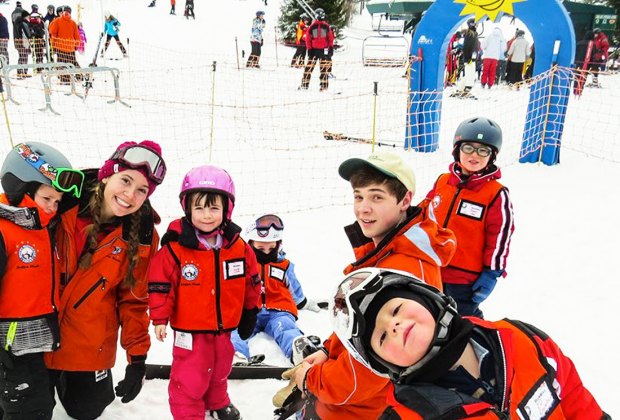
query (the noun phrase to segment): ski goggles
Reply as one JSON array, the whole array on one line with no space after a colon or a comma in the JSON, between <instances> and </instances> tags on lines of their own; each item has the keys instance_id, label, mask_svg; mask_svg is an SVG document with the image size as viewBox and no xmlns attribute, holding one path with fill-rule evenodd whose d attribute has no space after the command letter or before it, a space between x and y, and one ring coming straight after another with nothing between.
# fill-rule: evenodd
<instances>
[{"instance_id":1,"label":"ski goggles","mask_svg":"<svg viewBox=\"0 0 620 420\"><path fill-rule=\"evenodd\" d=\"M72 193L74 197L79 198L81 197L83 183L85 176L83 172L79 170L70 168L54 167L46 161L26 144L22 143L15 146L15 151L29 164L45 177L50 180L53 187L64 193Z\"/></svg>"},{"instance_id":2,"label":"ski goggles","mask_svg":"<svg viewBox=\"0 0 620 420\"><path fill-rule=\"evenodd\" d=\"M148 176L154 183L159 184L163 182L166 172L166 166L162 157L152 150L140 145L133 145L128 147L119 149L111 156L110 160L116 160L123 165L133 169L144 168L147 170Z\"/></svg>"},{"instance_id":3,"label":"ski goggles","mask_svg":"<svg viewBox=\"0 0 620 420\"><path fill-rule=\"evenodd\" d=\"M269 235L269 230L273 228L274 229L280 231L284 230L284 225L280 217L275 215L269 214L260 217L255 221L254 226L256 230L259 237L264 238Z\"/></svg>"},{"instance_id":4,"label":"ski goggles","mask_svg":"<svg viewBox=\"0 0 620 420\"><path fill-rule=\"evenodd\" d=\"M474 150L480 157L487 157L491 155L492 151L493 150L489 147L485 146L476 147L471 144L467 143L461 143L460 147L460 151L468 155L474 154Z\"/></svg>"}]
</instances>

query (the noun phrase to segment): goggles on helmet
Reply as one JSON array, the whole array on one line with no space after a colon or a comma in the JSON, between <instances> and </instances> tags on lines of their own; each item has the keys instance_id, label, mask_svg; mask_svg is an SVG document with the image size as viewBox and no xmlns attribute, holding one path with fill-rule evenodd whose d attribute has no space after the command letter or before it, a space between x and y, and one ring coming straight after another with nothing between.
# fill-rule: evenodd
<instances>
[{"instance_id":1,"label":"goggles on helmet","mask_svg":"<svg viewBox=\"0 0 620 420\"><path fill-rule=\"evenodd\" d=\"M268 214L258 218L258 219L247 227L246 231L249 240L253 240L261 242L269 242L281 240L284 227L284 225L280 217L272 214Z\"/></svg>"},{"instance_id":2,"label":"goggles on helmet","mask_svg":"<svg viewBox=\"0 0 620 420\"><path fill-rule=\"evenodd\" d=\"M158 184L162 183L166 173L166 166L164 161L161 156L152 150L140 145L131 145L131 146L118 150L111 156L110 160L117 160L122 164L133 169L137 169L142 167L146 168L149 177L154 183Z\"/></svg>"},{"instance_id":3,"label":"goggles on helmet","mask_svg":"<svg viewBox=\"0 0 620 420\"><path fill-rule=\"evenodd\" d=\"M50 180L53 187L64 193L72 193L75 198L80 198L82 190L83 182L85 177L83 172L79 170L70 168L56 168L46 161L26 144L22 143L16 146L15 150L24 160L45 177Z\"/></svg>"}]
</instances>

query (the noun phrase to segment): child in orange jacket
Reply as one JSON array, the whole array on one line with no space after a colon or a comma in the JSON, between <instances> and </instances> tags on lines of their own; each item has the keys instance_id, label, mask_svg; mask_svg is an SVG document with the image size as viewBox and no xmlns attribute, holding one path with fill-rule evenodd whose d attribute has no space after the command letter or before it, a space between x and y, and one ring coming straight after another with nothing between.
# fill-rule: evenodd
<instances>
[{"instance_id":1,"label":"child in orange jacket","mask_svg":"<svg viewBox=\"0 0 620 420\"><path fill-rule=\"evenodd\" d=\"M215 419L240 419L240 413L230 400L227 390L227 378L231 369L234 351L230 333L237 328L241 338L248 338L253 330L256 322L260 280L255 256L250 246L239 236L241 229L231 221L235 198L235 188L231 176L223 169L208 165L191 169L183 179L180 198L185 217L172 222L162 240L162 247L152 260L149 272L149 308L157 339L163 341L166 336L166 325L168 321L174 331L173 358L170 377L169 398L171 413L175 419L203 419L207 410Z\"/></svg>"},{"instance_id":2,"label":"child in orange jacket","mask_svg":"<svg viewBox=\"0 0 620 420\"><path fill-rule=\"evenodd\" d=\"M473 317L462 317L457 313L454 300L406 272L389 269L366 269L356 270L345 278L336 289L329 312L334 330L353 358L380 376L390 378L391 384L387 408L380 418L386 420L405 419L409 420L460 419L504 419L508 418L589 420L610 419L583 385L572 361L564 355L556 343L541 330L524 322L506 319L492 322Z\"/></svg>"},{"instance_id":3,"label":"child in orange jacket","mask_svg":"<svg viewBox=\"0 0 620 420\"><path fill-rule=\"evenodd\" d=\"M49 374L44 362L44 352L56 351L59 346L58 315L57 306L60 301L55 283L57 278L54 268L63 263L54 251L53 233L58 226L58 210L64 191L80 197L84 175L81 171L71 169L71 165L64 155L53 147L37 142L26 142L18 145L9 151L3 163L0 175L3 193L0 197L0 387L0 417L4 413L5 418L30 418L51 419L55 402L50 390Z\"/></svg>"}]
</instances>

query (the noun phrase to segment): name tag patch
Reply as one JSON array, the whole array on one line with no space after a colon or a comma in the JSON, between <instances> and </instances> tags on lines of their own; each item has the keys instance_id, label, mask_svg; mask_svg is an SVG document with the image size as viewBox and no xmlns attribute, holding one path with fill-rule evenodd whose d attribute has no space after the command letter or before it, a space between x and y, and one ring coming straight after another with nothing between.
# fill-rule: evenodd
<instances>
[{"instance_id":1,"label":"name tag patch","mask_svg":"<svg viewBox=\"0 0 620 420\"><path fill-rule=\"evenodd\" d=\"M245 276L245 263L244 259L239 259L237 260L223 261L224 267L224 278L228 280Z\"/></svg>"},{"instance_id":2,"label":"name tag patch","mask_svg":"<svg viewBox=\"0 0 620 420\"><path fill-rule=\"evenodd\" d=\"M270 266L270 277L272 277L278 280L283 281L285 273L285 271L277 267Z\"/></svg>"},{"instance_id":3,"label":"name tag patch","mask_svg":"<svg viewBox=\"0 0 620 420\"><path fill-rule=\"evenodd\" d=\"M175 335L175 340L174 345L177 347L185 349L191 351L192 349L192 344L193 338L191 333L181 332L176 332Z\"/></svg>"},{"instance_id":4,"label":"name tag patch","mask_svg":"<svg viewBox=\"0 0 620 420\"><path fill-rule=\"evenodd\" d=\"M481 220L483 217L485 209L485 206L480 204L465 200L462 200L459 204L458 211L457 209L457 214L463 216L477 220Z\"/></svg>"},{"instance_id":5,"label":"name tag patch","mask_svg":"<svg viewBox=\"0 0 620 420\"><path fill-rule=\"evenodd\" d=\"M95 371L95 382L98 382L106 378L107 378L108 374L107 370L98 370L100 371Z\"/></svg>"},{"instance_id":6,"label":"name tag patch","mask_svg":"<svg viewBox=\"0 0 620 420\"><path fill-rule=\"evenodd\" d=\"M526 420L538 420L547 419L552 412L559 404L559 399L557 395L553 390L548 382L544 380L530 392L529 397L525 399L518 407L518 413L520 418Z\"/></svg>"}]
</instances>

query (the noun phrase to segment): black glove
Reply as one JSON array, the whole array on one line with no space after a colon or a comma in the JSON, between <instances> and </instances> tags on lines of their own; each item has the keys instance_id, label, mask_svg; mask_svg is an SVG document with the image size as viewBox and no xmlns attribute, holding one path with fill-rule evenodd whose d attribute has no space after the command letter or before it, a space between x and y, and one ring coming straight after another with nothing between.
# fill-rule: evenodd
<instances>
[{"instance_id":1,"label":"black glove","mask_svg":"<svg viewBox=\"0 0 620 420\"><path fill-rule=\"evenodd\" d=\"M10 354L2 348L0 346L0 364L4 366L7 369L13 369L14 365L13 360Z\"/></svg>"},{"instance_id":2,"label":"black glove","mask_svg":"<svg viewBox=\"0 0 620 420\"><path fill-rule=\"evenodd\" d=\"M139 393L142 387L145 375L146 369L145 361L144 360L127 365L126 369L125 378L119 382L115 389L116 396L122 397L121 402L123 403L127 403L133 400Z\"/></svg>"},{"instance_id":3,"label":"black glove","mask_svg":"<svg viewBox=\"0 0 620 420\"><path fill-rule=\"evenodd\" d=\"M251 309L244 309L241 316L238 327L238 333L241 339L245 340L249 338L253 332L255 327L257 318L258 308L255 307Z\"/></svg>"}]
</instances>

